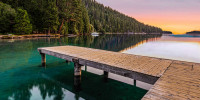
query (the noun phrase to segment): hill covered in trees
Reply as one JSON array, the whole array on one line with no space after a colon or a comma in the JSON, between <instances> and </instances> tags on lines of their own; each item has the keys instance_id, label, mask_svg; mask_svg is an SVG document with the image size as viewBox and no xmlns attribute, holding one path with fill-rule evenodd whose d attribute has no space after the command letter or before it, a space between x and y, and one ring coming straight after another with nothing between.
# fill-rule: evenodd
<instances>
[{"instance_id":1,"label":"hill covered in trees","mask_svg":"<svg viewBox=\"0 0 200 100\"><path fill-rule=\"evenodd\" d=\"M137 33L141 32L150 33L160 33L163 31L159 28L147 25L141 23L135 19L125 15L117 11L98 3L94 0L1 0L0 5L0 32L5 34L10 33L18 34L41 33L57 33L66 35L67 34L78 34L76 35L82 34L84 35L91 32L95 31L103 33L127 33L132 32Z\"/></svg>"},{"instance_id":2,"label":"hill covered in trees","mask_svg":"<svg viewBox=\"0 0 200 100\"><path fill-rule=\"evenodd\" d=\"M174 34L170 31L163 31L163 34Z\"/></svg>"},{"instance_id":3,"label":"hill covered in trees","mask_svg":"<svg viewBox=\"0 0 200 100\"><path fill-rule=\"evenodd\" d=\"M117 11L110 8L111 7L106 7L102 4L99 3L94 0L82 0L88 10L88 12L90 19L90 23L94 26L95 30L101 32L106 33L104 32L117 33L127 33L132 32L137 33L141 32L150 33L162 33L162 29L161 29L157 27L146 25L142 23L131 17L125 15Z\"/></svg>"},{"instance_id":4,"label":"hill covered in trees","mask_svg":"<svg viewBox=\"0 0 200 100\"><path fill-rule=\"evenodd\" d=\"M192 35L200 35L200 31L190 31L192 32L188 32L185 34Z\"/></svg>"},{"instance_id":5,"label":"hill covered in trees","mask_svg":"<svg viewBox=\"0 0 200 100\"><path fill-rule=\"evenodd\" d=\"M0 10L1 14L0 23L3 28L1 28L0 32L3 33L12 33L27 34L32 32L35 33L59 33L66 34L71 33L75 34L88 33L92 31L91 26L89 22L89 18L85 7L82 3L81 0L2 0L2 2L0 2Z\"/></svg>"}]
</instances>

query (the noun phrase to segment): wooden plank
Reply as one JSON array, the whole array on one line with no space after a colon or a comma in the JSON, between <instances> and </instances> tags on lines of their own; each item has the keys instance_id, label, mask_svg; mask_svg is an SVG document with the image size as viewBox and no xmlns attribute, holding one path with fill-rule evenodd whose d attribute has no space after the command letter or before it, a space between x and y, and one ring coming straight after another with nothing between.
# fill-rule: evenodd
<instances>
[{"instance_id":1,"label":"wooden plank","mask_svg":"<svg viewBox=\"0 0 200 100\"><path fill-rule=\"evenodd\" d=\"M174 61L169 67L166 71L161 77L149 91L144 97L143 100L149 99L154 100L153 98L163 97L164 98L181 100L200 100L200 66L199 66L200 64L188 62L178 61Z\"/></svg>"},{"instance_id":2,"label":"wooden plank","mask_svg":"<svg viewBox=\"0 0 200 100\"><path fill-rule=\"evenodd\" d=\"M109 72L127 77L141 81L151 84L155 84L148 92L143 98L143 100L170 100L174 99L183 100L189 100L193 99L196 100L200 100L200 64L198 63L187 62L181 61L177 61L165 59L157 58L142 56L127 54L102 50L88 48L71 46L61 46L57 47L39 48L40 53L42 53L50 55L67 60L68 61L72 61L72 59L76 58L79 60L79 64L89 66Z\"/></svg>"},{"instance_id":3,"label":"wooden plank","mask_svg":"<svg viewBox=\"0 0 200 100\"><path fill-rule=\"evenodd\" d=\"M161 77L165 71L167 67L168 68L172 62L171 60L161 60L160 63L159 63L156 65L150 70L146 71L146 73L150 74L148 75L153 75L154 74L159 77ZM160 71L157 71L158 70Z\"/></svg>"},{"instance_id":4,"label":"wooden plank","mask_svg":"<svg viewBox=\"0 0 200 100\"><path fill-rule=\"evenodd\" d=\"M68 61L72 61L73 58L78 58L80 62L81 65L84 65L93 67L99 69L109 72L127 77L151 84L153 84L160 78L155 75L149 75L145 73L142 72L142 70L152 70L148 67L144 65L148 65L149 62L152 62L153 65L151 66L155 66L155 64L151 61L160 61L160 59L148 57L139 56L114 52L102 50L87 48L71 46L58 46L60 47L55 47L39 48L38 50L42 53L54 56L59 58L64 59Z\"/></svg>"},{"instance_id":5,"label":"wooden plank","mask_svg":"<svg viewBox=\"0 0 200 100\"><path fill-rule=\"evenodd\" d=\"M129 54L125 54L121 53L108 51L95 49L87 48L72 46L61 46L57 47L53 47L41 48L37 49L42 51L43 53L54 56L59 56L59 58L65 59L71 61L73 57L74 57L90 61L96 62L107 65L119 68L125 69L131 71L138 72L144 74L150 75L155 77L159 77L167 68L169 66L165 66L159 69L154 69L154 73L149 74L148 72L152 70L152 67L156 66L162 59L154 58L150 57L133 55Z\"/></svg>"}]
</instances>

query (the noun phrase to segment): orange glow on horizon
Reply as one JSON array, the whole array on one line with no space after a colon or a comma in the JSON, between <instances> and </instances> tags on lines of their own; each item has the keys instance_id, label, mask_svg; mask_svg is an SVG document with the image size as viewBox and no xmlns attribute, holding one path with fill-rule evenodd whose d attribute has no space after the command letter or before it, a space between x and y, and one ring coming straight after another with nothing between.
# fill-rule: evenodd
<instances>
[{"instance_id":1,"label":"orange glow on horizon","mask_svg":"<svg viewBox=\"0 0 200 100\"><path fill-rule=\"evenodd\" d=\"M175 34L185 34L186 32L195 31L200 31L200 15L194 15L186 16L182 17L182 16L175 15L171 14L173 15L148 15L134 16L132 17L137 19L137 20L146 24L156 26L161 28L165 31L170 31L174 33Z\"/></svg>"}]
</instances>

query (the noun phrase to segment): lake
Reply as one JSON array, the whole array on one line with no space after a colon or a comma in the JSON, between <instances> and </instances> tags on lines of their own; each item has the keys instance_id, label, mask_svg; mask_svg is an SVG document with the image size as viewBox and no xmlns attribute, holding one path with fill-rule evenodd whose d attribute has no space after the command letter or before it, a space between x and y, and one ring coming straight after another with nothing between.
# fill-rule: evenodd
<instances>
[{"instance_id":1,"label":"lake","mask_svg":"<svg viewBox=\"0 0 200 100\"><path fill-rule=\"evenodd\" d=\"M138 81L134 85L134 80L120 76L110 73L108 82L103 82L103 71L89 67L86 70L83 66L82 71L82 82L81 91L78 92L74 90L73 83L73 63L67 63L63 60L51 56L47 56L47 64L46 68L41 66L41 57L36 49L39 47L60 46L65 45L72 45L100 49L118 52L155 57L178 60L193 62L200 62L200 38L184 37L178 37L155 35L126 35L114 34L112 35L102 35L97 37L87 36L74 37L58 38L43 38L37 39L15 40L0 40L0 100L43 100L83 100L87 99L92 100L140 100L148 91L152 86L152 85Z\"/></svg>"}]
</instances>

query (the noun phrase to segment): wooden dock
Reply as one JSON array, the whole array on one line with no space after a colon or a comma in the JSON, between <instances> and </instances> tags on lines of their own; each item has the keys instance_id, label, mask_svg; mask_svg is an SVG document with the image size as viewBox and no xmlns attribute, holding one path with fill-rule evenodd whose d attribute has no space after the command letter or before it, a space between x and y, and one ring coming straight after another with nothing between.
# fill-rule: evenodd
<instances>
[{"instance_id":1,"label":"wooden dock","mask_svg":"<svg viewBox=\"0 0 200 100\"><path fill-rule=\"evenodd\" d=\"M109 72L127 77L144 82L151 84L155 84L151 90L144 96L143 100L150 99L188 99L200 99L200 64L177 61L150 57L119 53L120 52L114 52L102 50L88 48L73 46L60 46L56 47L37 48L41 55L43 64L44 66L46 62L45 54L57 57L69 61L74 62L74 85L79 88L81 81L81 66L88 66L103 70L104 72L104 76L107 77Z\"/></svg>"},{"instance_id":2,"label":"wooden dock","mask_svg":"<svg viewBox=\"0 0 200 100\"><path fill-rule=\"evenodd\" d=\"M143 100L200 100L200 64L195 63L191 63L178 61L174 61L169 67L166 71L161 77L149 91L144 97Z\"/></svg>"}]
</instances>

